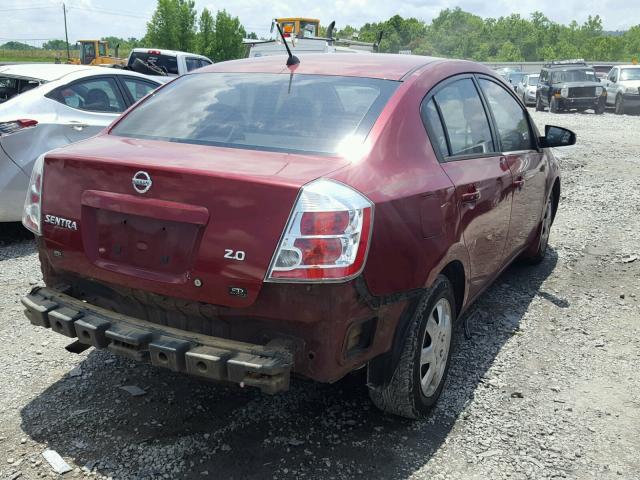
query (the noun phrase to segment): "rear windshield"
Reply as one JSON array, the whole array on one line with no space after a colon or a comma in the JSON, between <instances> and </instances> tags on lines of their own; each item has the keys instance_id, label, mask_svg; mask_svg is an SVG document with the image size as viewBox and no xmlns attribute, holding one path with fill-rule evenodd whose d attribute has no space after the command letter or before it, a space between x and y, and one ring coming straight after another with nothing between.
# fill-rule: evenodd
<instances>
[{"instance_id":1,"label":"rear windshield","mask_svg":"<svg viewBox=\"0 0 640 480\"><path fill-rule=\"evenodd\" d=\"M595 82L595 74L594 70L590 69L573 69L575 70L558 71L552 72L552 83L577 82Z\"/></svg>"},{"instance_id":2,"label":"rear windshield","mask_svg":"<svg viewBox=\"0 0 640 480\"><path fill-rule=\"evenodd\" d=\"M144 52L132 52L127 66L132 66L136 58L137 58L146 63L150 63L164 70L168 74L172 74L179 75L177 57L174 56L151 54Z\"/></svg>"},{"instance_id":3,"label":"rear windshield","mask_svg":"<svg viewBox=\"0 0 640 480\"><path fill-rule=\"evenodd\" d=\"M539 75L530 75L528 78L528 85L533 86L533 85L537 85L539 77Z\"/></svg>"},{"instance_id":4,"label":"rear windshield","mask_svg":"<svg viewBox=\"0 0 640 480\"><path fill-rule=\"evenodd\" d=\"M342 141L364 139L386 103L399 84L394 81L366 78L312 75L226 73L200 73L181 77L151 96L122 119L110 132L115 135L144 139L154 139L167 141L252 149L332 154L337 152Z\"/></svg>"}]
</instances>

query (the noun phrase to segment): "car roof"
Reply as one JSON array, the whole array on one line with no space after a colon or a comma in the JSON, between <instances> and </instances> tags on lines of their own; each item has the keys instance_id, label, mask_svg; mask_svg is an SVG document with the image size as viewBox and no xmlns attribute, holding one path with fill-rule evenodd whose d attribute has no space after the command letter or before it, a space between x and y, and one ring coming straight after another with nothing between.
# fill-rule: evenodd
<instances>
[{"instance_id":1,"label":"car roof","mask_svg":"<svg viewBox=\"0 0 640 480\"><path fill-rule=\"evenodd\" d=\"M14 65L8 65L0 67L0 74L10 75L42 80L47 82L59 79L69 74L79 72L83 70L87 70L95 67L84 65L50 64L16 64Z\"/></svg>"},{"instance_id":2,"label":"car roof","mask_svg":"<svg viewBox=\"0 0 640 480\"><path fill-rule=\"evenodd\" d=\"M183 55L201 58L207 58L205 56L189 52L171 50L167 49L147 48L138 47L131 50L131 53L135 52L138 53L148 53L149 51L160 52L160 55L174 56Z\"/></svg>"},{"instance_id":3,"label":"car roof","mask_svg":"<svg viewBox=\"0 0 640 480\"><path fill-rule=\"evenodd\" d=\"M623 65L615 65L615 67L622 68L640 69L640 64L627 64Z\"/></svg>"},{"instance_id":4,"label":"car roof","mask_svg":"<svg viewBox=\"0 0 640 480\"><path fill-rule=\"evenodd\" d=\"M587 68L589 69L593 69L593 67L589 65L585 64L557 64L555 65L550 65L543 67L544 69L561 70L566 70L583 69Z\"/></svg>"},{"instance_id":5,"label":"car roof","mask_svg":"<svg viewBox=\"0 0 640 480\"><path fill-rule=\"evenodd\" d=\"M343 76L364 77L395 80L401 80L408 74L430 63L444 61L444 59L417 55L342 53L310 53L298 55L301 63L291 69L298 74L310 74ZM290 71L286 66L286 56L275 55L222 62L201 68L188 74L198 74L210 72L243 73L286 73Z\"/></svg>"}]
</instances>

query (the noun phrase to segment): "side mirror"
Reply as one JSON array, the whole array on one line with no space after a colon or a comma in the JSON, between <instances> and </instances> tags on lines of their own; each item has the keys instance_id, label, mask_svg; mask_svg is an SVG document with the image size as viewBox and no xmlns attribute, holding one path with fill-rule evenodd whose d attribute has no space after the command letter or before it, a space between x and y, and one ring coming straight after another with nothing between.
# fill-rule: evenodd
<instances>
[{"instance_id":1,"label":"side mirror","mask_svg":"<svg viewBox=\"0 0 640 480\"><path fill-rule=\"evenodd\" d=\"M576 134L571 130L556 126L546 125L545 128L545 136L539 138L539 143L542 148L560 147L574 145L576 142Z\"/></svg>"}]
</instances>

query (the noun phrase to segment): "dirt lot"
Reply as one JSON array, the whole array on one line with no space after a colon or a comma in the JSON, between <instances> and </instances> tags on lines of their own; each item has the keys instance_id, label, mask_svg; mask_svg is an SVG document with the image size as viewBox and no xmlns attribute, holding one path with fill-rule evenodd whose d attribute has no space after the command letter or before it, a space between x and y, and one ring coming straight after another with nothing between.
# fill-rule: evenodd
<instances>
[{"instance_id":1,"label":"dirt lot","mask_svg":"<svg viewBox=\"0 0 640 480\"><path fill-rule=\"evenodd\" d=\"M415 423L380 414L370 405L365 389L354 377L333 386L296 382L289 393L272 398L254 391L211 385L93 350L77 355L65 352L66 338L27 323L18 299L41 280L34 245L16 230L1 233L0 257L0 478L35 478L55 475L41 454L47 447L56 450L75 469L64 477L161 478L283 478L542 479L559 477L581 479L639 479L640 475L640 189L640 117L584 114L553 115L542 112L534 116L541 128L546 122L566 126L577 131L579 145L557 152L563 168L563 194L547 260L538 267L511 267L471 310L472 339L459 338L445 394L429 419ZM135 397L118 387L134 384L147 392Z\"/></svg>"}]
</instances>

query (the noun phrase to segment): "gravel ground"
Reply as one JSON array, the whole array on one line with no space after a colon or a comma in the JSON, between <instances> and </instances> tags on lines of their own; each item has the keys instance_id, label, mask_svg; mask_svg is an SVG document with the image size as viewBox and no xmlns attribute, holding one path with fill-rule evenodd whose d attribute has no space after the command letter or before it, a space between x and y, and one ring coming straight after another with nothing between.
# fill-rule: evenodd
<instances>
[{"instance_id":1,"label":"gravel ground","mask_svg":"<svg viewBox=\"0 0 640 480\"><path fill-rule=\"evenodd\" d=\"M579 145L557 151L563 170L563 194L547 260L538 267L512 266L478 301L469 315L473 335L468 341L460 334L447 387L434 413L425 421L411 422L381 414L370 405L366 391L355 376L332 386L295 382L290 392L273 398L254 391L209 384L93 350L77 355L65 352L66 338L28 324L18 299L41 280L33 242L17 229L4 229L0 236L0 479L57 477L41 454L47 447L58 452L73 469L64 477L161 478L282 478L541 479L562 477L580 479L640 479L640 290L640 137L640 116L532 113L541 129L546 122L575 129ZM133 384L147 391L135 397L119 387Z\"/></svg>"}]
</instances>

